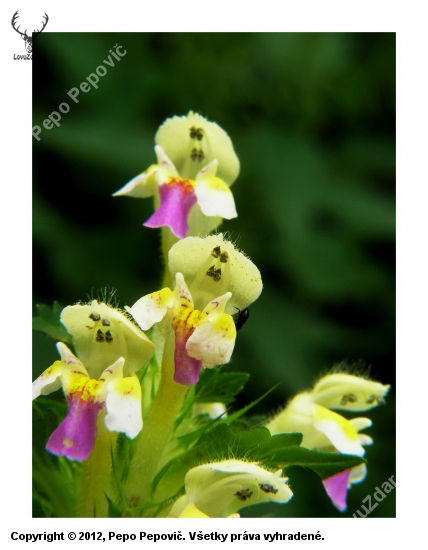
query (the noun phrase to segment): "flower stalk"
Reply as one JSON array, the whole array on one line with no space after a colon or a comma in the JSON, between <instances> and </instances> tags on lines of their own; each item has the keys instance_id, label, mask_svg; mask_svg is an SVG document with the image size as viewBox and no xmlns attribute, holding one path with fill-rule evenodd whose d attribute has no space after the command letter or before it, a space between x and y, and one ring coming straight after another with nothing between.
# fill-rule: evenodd
<instances>
[{"instance_id":1,"label":"flower stalk","mask_svg":"<svg viewBox=\"0 0 428 550\"><path fill-rule=\"evenodd\" d=\"M172 432L174 423L182 404L188 387L177 383L173 381L174 369L174 334L171 328L166 335L161 368L161 375L160 384L147 419L144 424L144 429L138 440L125 489L126 500L132 515L139 516L140 512L135 510L147 505L151 501L153 481L162 463L162 456Z\"/></svg>"},{"instance_id":2,"label":"flower stalk","mask_svg":"<svg viewBox=\"0 0 428 550\"><path fill-rule=\"evenodd\" d=\"M106 413L101 413L98 419L97 424L98 435L93 450L89 457L83 464L83 468L77 513L77 517L108 517L108 502L106 498L110 480L112 461L111 463L112 449L116 444L117 435L111 432L106 428L104 419Z\"/></svg>"}]
</instances>

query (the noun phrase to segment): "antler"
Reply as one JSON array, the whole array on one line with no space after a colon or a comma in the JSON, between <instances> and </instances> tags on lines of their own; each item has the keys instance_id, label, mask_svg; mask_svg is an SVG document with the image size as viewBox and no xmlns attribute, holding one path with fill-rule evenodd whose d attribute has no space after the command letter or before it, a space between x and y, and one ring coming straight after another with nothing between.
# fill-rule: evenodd
<instances>
[{"instance_id":1,"label":"antler","mask_svg":"<svg viewBox=\"0 0 428 550\"><path fill-rule=\"evenodd\" d=\"M46 21L44 21L43 26L41 30L34 30L33 33L41 33L43 31L47 24L49 20L48 16L45 12L44 17L46 17Z\"/></svg>"},{"instance_id":2,"label":"antler","mask_svg":"<svg viewBox=\"0 0 428 550\"><path fill-rule=\"evenodd\" d=\"M26 31L23 33L19 31L19 27L15 27L16 20L18 19L18 9L13 16L12 19L12 25L13 29L17 32L23 37L27 37Z\"/></svg>"}]
</instances>

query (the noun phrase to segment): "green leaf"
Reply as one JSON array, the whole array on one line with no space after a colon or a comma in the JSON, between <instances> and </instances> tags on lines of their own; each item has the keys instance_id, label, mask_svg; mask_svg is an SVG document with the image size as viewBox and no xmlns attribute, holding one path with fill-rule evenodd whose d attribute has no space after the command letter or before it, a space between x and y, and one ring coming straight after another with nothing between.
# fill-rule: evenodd
<instances>
[{"instance_id":1,"label":"green leaf","mask_svg":"<svg viewBox=\"0 0 428 550\"><path fill-rule=\"evenodd\" d=\"M303 437L301 433L297 432L291 432L289 433L285 433L274 435L269 439L266 438L266 446L258 448L258 460L262 460L267 465L270 460L274 460L279 451L292 447L297 447L301 444Z\"/></svg>"},{"instance_id":2,"label":"green leaf","mask_svg":"<svg viewBox=\"0 0 428 550\"><path fill-rule=\"evenodd\" d=\"M267 427L258 427L242 430L236 430L225 424L221 423L204 431L196 445L190 450L172 459L157 475L154 482L154 489L160 484L154 500L160 500L170 495L178 492L184 483L184 477L188 470L200 464L235 458L255 462L271 460L279 449L300 444L303 435L297 433L283 434L272 437Z\"/></svg>"},{"instance_id":3,"label":"green leaf","mask_svg":"<svg viewBox=\"0 0 428 550\"><path fill-rule=\"evenodd\" d=\"M155 354L150 360L148 364L137 372L137 375L140 381L142 392L142 405L143 419L147 416L149 412L159 384L160 376L160 369Z\"/></svg>"},{"instance_id":4,"label":"green leaf","mask_svg":"<svg viewBox=\"0 0 428 550\"><path fill-rule=\"evenodd\" d=\"M221 372L217 369L205 369L202 373L199 381L196 387L196 401L201 402L220 402L227 405L234 401L234 396L238 394L244 387L250 376L248 373L232 372L229 373Z\"/></svg>"},{"instance_id":5,"label":"green leaf","mask_svg":"<svg viewBox=\"0 0 428 550\"><path fill-rule=\"evenodd\" d=\"M59 424L65 416L67 407L64 402L43 397L33 403L33 494L34 512L37 517L75 517L77 508L77 493L80 483L82 464L74 461L70 461L66 458L61 456L54 456L45 450L46 443L51 433Z\"/></svg>"},{"instance_id":6,"label":"green leaf","mask_svg":"<svg viewBox=\"0 0 428 550\"><path fill-rule=\"evenodd\" d=\"M325 479L367 461L360 456L344 454L336 452L327 452L311 450L298 446L300 447L277 448L269 459L265 461L266 466L285 469L288 471L289 466L298 466L311 469L317 473L321 479Z\"/></svg>"},{"instance_id":7,"label":"green leaf","mask_svg":"<svg viewBox=\"0 0 428 550\"><path fill-rule=\"evenodd\" d=\"M192 468L201 464L230 459L244 460L250 462L259 462L262 466L272 469L286 469L288 476L290 466L298 466L312 469L323 479L355 466L365 461L362 457L331 452L312 451L299 446L302 440L302 433L285 433L272 436L266 427L257 427L244 430L236 430L224 424L220 424L204 432L199 441L191 450L171 460L158 474L154 482L155 500L159 500L173 494L179 494L183 487L186 473Z\"/></svg>"},{"instance_id":8,"label":"green leaf","mask_svg":"<svg viewBox=\"0 0 428 550\"><path fill-rule=\"evenodd\" d=\"M40 304L36 305L38 315L33 318L33 330L44 332L47 335L57 340L67 343L72 343L72 339L60 321L60 314L64 307L54 300L52 308L44 304Z\"/></svg>"},{"instance_id":9,"label":"green leaf","mask_svg":"<svg viewBox=\"0 0 428 550\"><path fill-rule=\"evenodd\" d=\"M46 517L76 517L77 503L77 489L80 485L81 464L73 464L63 457L54 457L44 460L45 457L38 456L37 453L33 453L33 498L41 507ZM49 454L45 451L45 455Z\"/></svg>"},{"instance_id":10,"label":"green leaf","mask_svg":"<svg viewBox=\"0 0 428 550\"><path fill-rule=\"evenodd\" d=\"M110 499L108 495L105 495L107 499L108 503L108 517L111 518L123 517L123 515L121 511L116 505L111 498Z\"/></svg>"},{"instance_id":11,"label":"green leaf","mask_svg":"<svg viewBox=\"0 0 428 550\"><path fill-rule=\"evenodd\" d=\"M242 408L237 411L226 417L222 417L221 422L229 425L239 419L250 410L260 402L272 392L277 386L274 386L258 398Z\"/></svg>"},{"instance_id":12,"label":"green leaf","mask_svg":"<svg viewBox=\"0 0 428 550\"><path fill-rule=\"evenodd\" d=\"M185 418L191 419L193 406L196 402L203 403L211 403L220 402L227 405L234 401L234 396L242 390L250 375L246 373L221 373L219 368L214 369L205 369L201 374L199 382L195 387L191 387L187 394L180 413L175 422L174 429L176 430ZM257 403L252 403L247 409L237 412L231 421L225 417L224 420L228 424L238 417ZM188 441L195 439L192 435ZM198 432L202 432L199 428Z\"/></svg>"},{"instance_id":13,"label":"green leaf","mask_svg":"<svg viewBox=\"0 0 428 550\"><path fill-rule=\"evenodd\" d=\"M45 461L52 456L45 449L46 442L51 434L58 426L66 416L67 406L64 400L56 400L43 396L32 402L33 422L33 451L38 453Z\"/></svg>"},{"instance_id":14,"label":"green leaf","mask_svg":"<svg viewBox=\"0 0 428 550\"><path fill-rule=\"evenodd\" d=\"M192 422L191 426L197 426L193 430L191 429L185 433L181 435L175 435L176 439L180 442L184 452L184 450L188 450L192 443L195 443L201 437L204 432L211 429L220 422L220 418L213 419L209 419L207 415L198 415Z\"/></svg>"}]
</instances>

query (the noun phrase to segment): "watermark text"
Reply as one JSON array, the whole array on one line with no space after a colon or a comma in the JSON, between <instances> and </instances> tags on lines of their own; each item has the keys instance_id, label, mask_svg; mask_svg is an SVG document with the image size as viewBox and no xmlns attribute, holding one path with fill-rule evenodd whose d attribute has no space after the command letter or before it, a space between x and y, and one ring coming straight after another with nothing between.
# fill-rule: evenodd
<instances>
[{"instance_id":1,"label":"watermark text","mask_svg":"<svg viewBox=\"0 0 428 550\"><path fill-rule=\"evenodd\" d=\"M89 74L84 81L79 84L79 86L71 88L66 94L75 104L79 103L78 97L81 92L85 94L89 92L93 89L98 89L98 84L101 78L107 74L108 70L105 65L109 67L114 67L116 62L126 55L127 51L123 50L122 46L116 44L113 48L109 50L110 54L106 60L102 60L104 65L97 66L94 72ZM43 128L47 130L52 130L55 126L60 128L62 116L68 113L71 109L70 104L66 102L61 102L56 110L52 111L42 123ZM32 127L32 135L37 141L41 140L42 127L39 124Z\"/></svg>"}]
</instances>

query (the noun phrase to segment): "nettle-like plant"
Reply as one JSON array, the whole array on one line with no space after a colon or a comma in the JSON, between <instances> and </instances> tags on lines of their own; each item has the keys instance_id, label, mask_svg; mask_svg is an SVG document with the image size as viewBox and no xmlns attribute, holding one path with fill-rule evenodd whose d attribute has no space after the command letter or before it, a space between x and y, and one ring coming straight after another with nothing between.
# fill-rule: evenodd
<instances>
[{"instance_id":1,"label":"nettle-like plant","mask_svg":"<svg viewBox=\"0 0 428 550\"><path fill-rule=\"evenodd\" d=\"M140 298L134 305L121 309L107 297L52 310L41 306L34 326L57 339L59 358L33 382L34 420L54 426L45 450L57 457L55 466L45 464L35 452L34 473L35 499L46 516L113 517L239 517L240 508L267 501L285 505L293 495L287 476L290 466L301 466L317 472L335 508L345 510L347 489L367 475L363 448L373 440L359 431L372 425L368 418L347 419L333 410L366 411L381 403L390 387L339 368L319 380L311 390L295 396L277 416L251 427L251 418L242 421L255 403L231 413L227 409L250 376L245 373L222 372L221 366L230 362L239 329L248 308L259 296L263 287L260 272L254 263L221 233L212 234L223 220L238 216L230 187L238 176L240 165L229 136L218 125L192 112L186 116L170 118L157 130L155 152L158 161L114 194L142 198L154 196L155 212L143 225L161 229L165 271L162 288ZM62 389L67 403L38 397Z\"/></svg>"}]
</instances>

